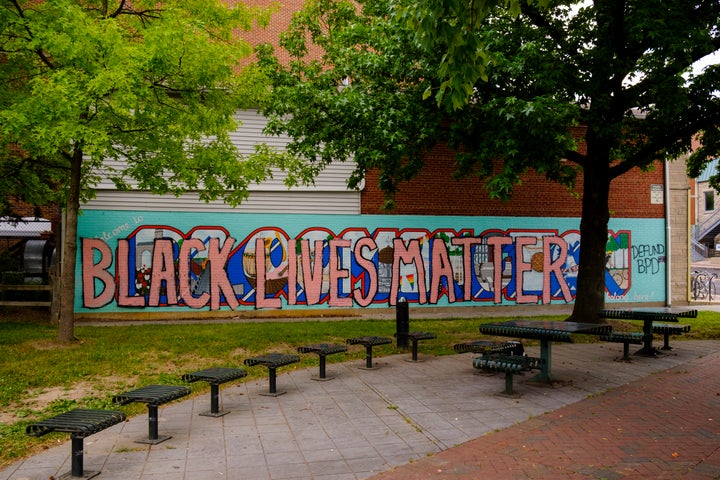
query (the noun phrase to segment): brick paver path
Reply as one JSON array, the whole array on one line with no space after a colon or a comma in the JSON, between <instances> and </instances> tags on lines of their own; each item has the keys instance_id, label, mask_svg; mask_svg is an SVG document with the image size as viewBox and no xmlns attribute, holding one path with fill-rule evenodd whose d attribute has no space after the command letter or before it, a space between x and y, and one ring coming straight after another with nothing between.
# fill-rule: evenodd
<instances>
[{"instance_id":1,"label":"brick paver path","mask_svg":"<svg viewBox=\"0 0 720 480\"><path fill-rule=\"evenodd\" d=\"M676 368L665 371L524 422L507 429L489 434L438 454L375 476L371 480L451 479L455 480L508 479L720 479L720 354L713 354Z\"/></svg>"}]
</instances>

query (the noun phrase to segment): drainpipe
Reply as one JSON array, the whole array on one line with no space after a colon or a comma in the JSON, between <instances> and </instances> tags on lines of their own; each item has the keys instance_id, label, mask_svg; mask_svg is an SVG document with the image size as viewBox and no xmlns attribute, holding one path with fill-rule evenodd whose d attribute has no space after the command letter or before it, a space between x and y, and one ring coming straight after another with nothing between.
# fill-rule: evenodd
<instances>
[{"instance_id":1,"label":"drainpipe","mask_svg":"<svg viewBox=\"0 0 720 480\"><path fill-rule=\"evenodd\" d=\"M665 198L665 211L666 233L666 307L672 307L672 290L671 286L672 272L671 251L672 253L671 232L670 208L669 161L665 158L664 165L664 176L665 190L664 194Z\"/></svg>"}]
</instances>

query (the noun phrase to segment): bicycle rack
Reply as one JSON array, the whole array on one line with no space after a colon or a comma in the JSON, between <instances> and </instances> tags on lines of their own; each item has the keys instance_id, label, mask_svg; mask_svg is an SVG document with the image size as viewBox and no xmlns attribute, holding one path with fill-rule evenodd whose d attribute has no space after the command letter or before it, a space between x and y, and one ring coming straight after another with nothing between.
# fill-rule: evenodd
<instances>
[{"instance_id":1,"label":"bicycle rack","mask_svg":"<svg viewBox=\"0 0 720 480\"><path fill-rule=\"evenodd\" d=\"M705 271L694 271L691 276L691 291L693 300L706 299L712 302L715 291L714 282L719 275Z\"/></svg>"}]
</instances>

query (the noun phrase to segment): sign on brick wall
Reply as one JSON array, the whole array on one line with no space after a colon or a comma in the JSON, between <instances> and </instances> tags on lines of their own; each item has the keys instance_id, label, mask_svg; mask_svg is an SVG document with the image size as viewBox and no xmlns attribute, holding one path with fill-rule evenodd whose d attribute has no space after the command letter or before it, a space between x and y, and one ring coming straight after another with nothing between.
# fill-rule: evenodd
<instances>
[{"instance_id":1,"label":"sign on brick wall","mask_svg":"<svg viewBox=\"0 0 720 480\"><path fill-rule=\"evenodd\" d=\"M214 214L88 210L80 217L76 282L76 312L192 309L218 310L241 309L364 308L395 305L401 297L414 304L438 306L543 304L570 303L575 297L581 241L576 218L492 217L381 215L275 215L222 213ZM665 247L663 219L613 219L607 236L606 289L608 302L664 301Z\"/></svg>"}]
</instances>

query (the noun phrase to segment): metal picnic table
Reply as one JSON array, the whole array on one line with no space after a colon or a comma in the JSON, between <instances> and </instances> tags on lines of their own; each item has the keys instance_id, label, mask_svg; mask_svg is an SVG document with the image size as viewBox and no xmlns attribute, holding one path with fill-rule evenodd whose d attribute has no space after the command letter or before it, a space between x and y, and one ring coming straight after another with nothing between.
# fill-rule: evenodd
<instances>
[{"instance_id":1,"label":"metal picnic table","mask_svg":"<svg viewBox=\"0 0 720 480\"><path fill-rule=\"evenodd\" d=\"M655 357L662 352L652 346L653 336L653 322L678 322L680 318L696 318L698 313L696 309L683 308L661 307L637 307L633 308L602 309L600 313L601 317L607 319L638 320L643 321L643 332L645 335L642 348L636 352L636 355Z\"/></svg>"},{"instance_id":2,"label":"metal picnic table","mask_svg":"<svg viewBox=\"0 0 720 480\"><path fill-rule=\"evenodd\" d=\"M515 320L499 323L490 323L480 325L479 329L481 333L489 335L541 340L541 372L530 380L543 383L552 383L553 379L551 372L551 350L553 341L558 341L568 343L572 342L571 334L579 334L602 335L612 331L612 326L605 324L581 323L576 322L554 321Z\"/></svg>"}]
</instances>

